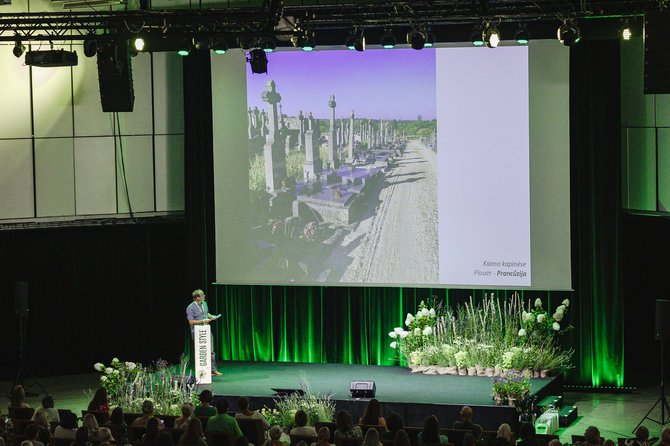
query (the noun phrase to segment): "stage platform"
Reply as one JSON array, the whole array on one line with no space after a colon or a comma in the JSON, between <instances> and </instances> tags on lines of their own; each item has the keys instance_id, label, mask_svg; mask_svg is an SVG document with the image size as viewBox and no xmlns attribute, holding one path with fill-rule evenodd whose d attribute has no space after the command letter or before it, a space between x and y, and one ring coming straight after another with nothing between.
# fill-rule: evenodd
<instances>
[{"instance_id":1,"label":"stage platform","mask_svg":"<svg viewBox=\"0 0 670 446\"><path fill-rule=\"evenodd\" d=\"M376 398L382 402L384 414L394 410L400 413L408 426L422 426L425 417L431 414L437 414L441 427L451 427L451 423L457 419L460 408L465 404L474 408L476 421L488 430L496 430L504 421L514 428L519 421L515 407L494 405L492 399L492 377L412 374L409 368L385 366L268 362L218 362L218 369L224 376L213 377L213 383L208 387L217 397L225 396L229 401L231 408L235 409L237 397L245 395L250 397L253 410L264 406L273 407L273 388L300 388L300 379L306 379L314 392L331 395L336 402L336 410L347 409L355 420L362 415L367 403L366 399L350 398L349 389L351 380L374 381L376 386ZM540 400L547 395L563 395L563 376L542 379L531 379L531 394Z\"/></svg>"}]
</instances>

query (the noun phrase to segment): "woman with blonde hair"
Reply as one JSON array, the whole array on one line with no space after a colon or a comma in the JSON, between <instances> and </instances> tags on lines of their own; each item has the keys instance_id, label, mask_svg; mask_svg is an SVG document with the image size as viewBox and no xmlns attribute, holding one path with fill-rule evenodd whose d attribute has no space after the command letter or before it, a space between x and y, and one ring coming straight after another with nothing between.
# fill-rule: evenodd
<instances>
[{"instance_id":1,"label":"woman with blonde hair","mask_svg":"<svg viewBox=\"0 0 670 446\"><path fill-rule=\"evenodd\" d=\"M383 446L382 445L380 441L379 433L376 428L371 428L369 429L368 429L363 440L362 446L366 446Z\"/></svg>"},{"instance_id":2,"label":"woman with blonde hair","mask_svg":"<svg viewBox=\"0 0 670 446\"><path fill-rule=\"evenodd\" d=\"M311 444L310 446L331 446L333 445L329 443L330 435L330 431L328 427L327 426L323 426L318 430L317 435L317 441Z\"/></svg>"},{"instance_id":3,"label":"woman with blonde hair","mask_svg":"<svg viewBox=\"0 0 670 446\"><path fill-rule=\"evenodd\" d=\"M188 423L185 433L181 437L179 442L180 446L191 445L208 446L204 437L201 420L197 418L192 418Z\"/></svg>"},{"instance_id":4,"label":"woman with blonde hair","mask_svg":"<svg viewBox=\"0 0 670 446\"><path fill-rule=\"evenodd\" d=\"M89 437L92 431L99 429L99 425L96 418L93 414L89 413L82 418L82 426L83 428L87 428L89 432Z\"/></svg>"},{"instance_id":5,"label":"woman with blonde hair","mask_svg":"<svg viewBox=\"0 0 670 446\"><path fill-rule=\"evenodd\" d=\"M174 429L181 430L186 430L189 421L192 417L195 409L195 407L192 403L188 402L181 405L181 410L182 416L176 419L174 423Z\"/></svg>"},{"instance_id":6,"label":"woman with blonde hair","mask_svg":"<svg viewBox=\"0 0 670 446\"><path fill-rule=\"evenodd\" d=\"M497 436L495 440L495 446L512 446L516 443L512 433L510 426L506 423L502 423L497 432Z\"/></svg>"}]
</instances>

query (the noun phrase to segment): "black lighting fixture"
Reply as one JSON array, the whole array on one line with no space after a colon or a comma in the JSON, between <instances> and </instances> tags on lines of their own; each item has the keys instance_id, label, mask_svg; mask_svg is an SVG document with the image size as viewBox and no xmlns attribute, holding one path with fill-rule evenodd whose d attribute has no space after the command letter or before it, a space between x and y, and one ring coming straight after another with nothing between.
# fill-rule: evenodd
<instances>
[{"instance_id":1,"label":"black lighting fixture","mask_svg":"<svg viewBox=\"0 0 670 446\"><path fill-rule=\"evenodd\" d=\"M17 58L21 57L21 56L25 51L25 47L20 40L16 40L15 43L14 47L12 51L14 56Z\"/></svg>"},{"instance_id":2,"label":"black lighting fixture","mask_svg":"<svg viewBox=\"0 0 670 446\"><path fill-rule=\"evenodd\" d=\"M426 46L427 40L427 36L425 32L418 28L414 28L409 32L407 34L407 42L412 49L418 50L422 49Z\"/></svg>"},{"instance_id":3,"label":"black lighting fixture","mask_svg":"<svg viewBox=\"0 0 670 446\"><path fill-rule=\"evenodd\" d=\"M564 45L569 47L577 44L581 40L581 36L579 27L571 20L565 20L562 25L558 28L557 33L557 37L560 42Z\"/></svg>"},{"instance_id":4,"label":"black lighting fixture","mask_svg":"<svg viewBox=\"0 0 670 446\"><path fill-rule=\"evenodd\" d=\"M525 23L520 23L515 32L514 38L518 44L523 45L527 45L530 40L530 34Z\"/></svg>"},{"instance_id":5,"label":"black lighting fixture","mask_svg":"<svg viewBox=\"0 0 670 446\"><path fill-rule=\"evenodd\" d=\"M314 36L308 33L303 34L298 37L296 45L304 51L309 52L314 50L316 46L316 42Z\"/></svg>"},{"instance_id":6,"label":"black lighting fixture","mask_svg":"<svg viewBox=\"0 0 670 446\"><path fill-rule=\"evenodd\" d=\"M219 54L220 55L224 54L228 51L228 47L226 42L225 39L221 38L218 38L214 39L213 44L211 48L211 50L213 50L215 54Z\"/></svg>"},{"instance_id":7,"label":"black lighting fixture","mask_svg":"<svg viewBox=\"0 0 670 446\"><path fill-rule=\"evenodd\" d=\"M192 49L192 45L190 41L187 39L183 39L178 43L177 48L177 54L184 57L189 55Z\"/></svg>"},{"instance_id":8,"label":"black lighting fixture","mask_svg":"<svg viewBox=\"0 0 670 446\"><path fill-rule=\"evenodd\" d=\"M98 48L98 44L96 39L92 38L88 38L84 40L83 45L83 51L85 56L90 58L95 56L97 52Z\"/></svg>"},{"instance_id":9,"label":"black lighting fixture","mask_svg":"<svg viewBox=\"0 0 670 446\"><path fill-rule=\"evenodd\" d=\"M345 38L345 45L348 49L353 50L360 51L364 51L366 46L365 39L362 29L360 30L355 30Z\"/></svg>"},{"instance_id":10,"label":"black lighting fixture","mask_svg":"<svg viewBox=\"0 0 670 446\"><path fill-rule=\"evenodd\" d=\"M276 43L274 39L270 38L261 38L258 43L258 47L262 49L265 53L270 53L275 51L276 47Z\"/></svg>"},{"instance_id":11,"label":"black lighting fixture","mask_svg":"<svg viewBox=\"0 0 670 446\"><path fill-rule=\"evenodd\" d=\"M397 39L396 38L392 33L390 28L385 30L380 39L380 45L385 49L391 49L395 47L397 43Z\"/></svg>"},{"instance_id":12,"label":"black lighting fixture","mask_svg":"<svg viewBox=\"0 0 670 446\"><path fill-rule=\"evenodd\" d=\"M479 26L475 26L471 34L471 41L472 45L477 47L484 46L483 33L482 28Z\"/></svg>"},{"instance_id":13,"label":"black lighting fixture","mask_svg":"<svg viewBox=\"0 0 670 446\"><path fill-rule=\"evenodd\" d=\"M267 69L268 61L267 56L264 50L259 48L251 50L248 55L247 60L249 62L252 72L258 74L267 73Z\"/></svg>"},{"instance_id":14,"label":"black lighting fixture","mask_svg":"<svg viewBox=\"0 0 670 446\"><path fill-rule=\"evenodd\" d=\"M196 50L201 51L209 51L212 45L212 39L210 38L199 37L197 38L193 38L193 46Z\"/></svg>"},{"instance_id":15,"label":"black lighting fixture","mask_svg":"<svg viewBox=\"0 0 670 446\"><path fill-rule=\"evenodd\" d=\"M490 48L496 48L499 44L501 40L500 34L494 24L488 24L482 34L482 39L485 45Z\"/></svg>"},{"instance_id":16,"label":"black lighting fixture","mask_svg":"<svg viewBox=\"0 0 670 446\"><path fill-rule=\"evenodd\" d=\"M429 30L428 30L425 32L426 36L426 40L424 46L424 47L428 48L432 48L434 45L435 41L435 37L433 33Z\"/></svg>"}]
</instances>

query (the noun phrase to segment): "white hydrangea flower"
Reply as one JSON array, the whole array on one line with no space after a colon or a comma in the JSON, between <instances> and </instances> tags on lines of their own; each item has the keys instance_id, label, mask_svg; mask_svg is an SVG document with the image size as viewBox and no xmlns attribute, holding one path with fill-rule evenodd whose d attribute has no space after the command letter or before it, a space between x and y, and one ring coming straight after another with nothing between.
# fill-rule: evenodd
<instances>
[{"instance_id":1,"label":"white hydrangea flower","mask_svg":"<svg viewBox=\"0 0 670 446\"><path fill-rule=\"evenodd\" d=\"M388 336L395 339L399 335L394 331L392 331L388 333Z\"/></svg>"},{"instance_id":2,"label":"white hydrangea flower","mask_svg":"<svg viewBox=\"0 0 670 446\"><path fill-rule=\"evenodd\" d=\"M407 331L401 331L403 332L399 333L400 339L405 339L409 334L409 332Z\"/></svg>"},{"instance_id":3,"label":"white hydrangea flower","mask_svg":"<svg viewBox=\"0 0 670 446\"><path fill-rule=\"evenodd\" d=\"M395 329L394 327L394 332L398 334L400 334L404 331L402 327L396 327Z\"/></svg>"},{"instance_id":4,"label":"white hydrangea flower","mask_svg":"<svg viewBox=\"0 0 670 446\"><path fill-rule=\"evenodd\" d=\"M551 317L557 321L561 321L564 315L565 314L557 312Z\"/></svg>"},{"instance_id":5,"label":"white hydrangea flower","mask_svg":"<svg viewBox=\"0 0 670 446\"><path fill-rule=\"evenodd\" d=\"M436 313L434 309L435 308L431 308L429 311L429 316L433 318L436 317Z\"/></svg>"},{"instance_id":6,"label":"white hydrangea flower","mask_svg":"<svg viewBox=\"0 0 670 446\"><path fill-rule=\"evenodd\" d=\"M540 298L537 298L535 301L535 307L540 307L542 306L542 302Z\"/></svg>"},{"instance_id":7,"label":"white hydrangea flower","mask_svg":"<svg viewBox=\"0 0 670 446\"><path fill-rule=\"evenodd\" d=\"M519 338L520 337L524 337L526 334L526 330L524 329L520 329L518 333Z\"/></svg>"},{"instance_id":8,"label":"white hydrangea flower","mask_svg":"<svg viewBox=\"0 0 670 446\"><path fill-rule=\"evenodd\" d=\"M427 317L429 315L429 311L425 308L423 308L420 312L420 316L425 317Z\"/></svg>"},{"instance_id":9,"label":"white hydrangea flower","mask_svg":"<svg viewBox=\"0 0 670 446\"><path fill-rule=\"evenodd\" d=\"M417 327L417 328L414 329L414 334L416 335L420 335L421 333L421 329Z\"/></svg>"},{"instance_id":10,"label":"white hydrangea flower","mask_svg":"<svg viewBox=\"0 0 670 446\"><path fill-rule=\"evenodd\" d=\"M397 342L395 341L393 341L390 345L391 348L396 349L397 347Z\"/></svg>"},{"instance_id":11,"label":"white hydrangea flower","mask_svg":"<svg viewBox=\"0 0 670 446\"><path fill-rule=\"evenodd\" d=\"M561 330L559 329L561 328L559 323L558 322L554 322L552 326L553 330L557 331Z\"/></svg>"},{"instance_id":12,"label":"white hydrangea flower","mask_svg":"<svg viewBox=\"0 0 670 446\"><path fill-rule=\"evenodd\" d=\"M113 373L117 375L119 374L119 370L114 370Z\"/></svg>"},{"instance_id":13,"label":"white hydrangea flower","mask_svg":"<svg viewBox=\"0 0 670 446\"><path fill-rule=\"evenodd\" d=\"M129 370L134 370L136 368L136 364L132 362L126 362L125 365L128 369Z\"/></svg>"},{"instance_id":14,"label":"white hydrangea flower","mask_svg":"<svg viewBox=\"0 0 670 446\"><path fill-rule=\"evenodd\" d=\"M408 326L414 321L414 316L410 313L408 313L405 321L405 325Z\"/></svg>"},{"instance_id":15,"label":"white hydrangea flower","mask_svg":"<svg viewBox=\"0 0 670 446\"><path fill-rule=\"evenodd\" d=\"M116 358L116 357L112 359L112 363L115 364L120 362L118 358Z\"/></svg>"},{"instance_id":16,"label":"white hydrangea flower","mask_svg":"<svg viewBox=\"0 0 670 446\"><path fill-rule=\"evenodd\" d=\"M566 309L567 308L563 305L562 305L558 307L557 306L556 312L558 312L562 314Z\"/></svg>"},{"instance_id":17,"label":"white hydrangea flower","mask_svg":"<svg viewBox=\"0 0 670 446\"><path fill-rule=\"evenodd\" d=\"M533 322L535 321L535 317L533 313L527 313L527 322Z\"/></svg>"},{"instance_id":18,"label":"white hydrangea flower","mask_svg":"<svg viewBox=\"0 0 670 446\"><path fill-rule=\"evenodd\" d=\"M431 326L426 326L423 331L423 335L430 335L434 332L433 331Z\"/></svg>"},{"instance_id":19,"label":"white hydrangea flower","mask_svg":"<svg viewBox=\"0 0 670 446\"><path fill-rule=\"evenodd\" d=\"M97 371L102 371L104 369L104 365L101 363L98 363L94 364L94 369Z\"/></svg>"},{"instance_id":20,"label":"white hydrangea flower","mask_svg":"<svg viewBox=\"0 0 670 446\"><path fill-rule=\"evenodd\" d=\"M569 303L569 299L565 299L562 303L565 307L569 307L570 301Z\"/></svg>"},{"instance_id":21,"label":"white hydrangea flower","mask_svg":"<svg viewBox=\"0 0 670 446\"><path fill-rule=\"evenodd\" d=\"M105 382L107 379L107 377L103 375L102 377L101 375L101 382Z\"/></svg>"},{"instance_id":22,"label":"white hydrangea flower","mask_svg":"<svg viewBox=\"0 0 670 446\"><path fill-rule=\"evenodd\" d=\"M111 374L113 373L113 369L111 367L107 367L105 370L106 375L107 374Z\"/></svg>"},{"instance_id":23,"label":"white hydrangea flower","mask_svg":"<svg viewBox=\"0 0 670 446\"><path fill-rule=\"evenodd\" d=\"M538 323L542 323L544 321L545 317L545 315L543 314L539 314L537 317L537 321Z\"/></svg>"}]
</instances>

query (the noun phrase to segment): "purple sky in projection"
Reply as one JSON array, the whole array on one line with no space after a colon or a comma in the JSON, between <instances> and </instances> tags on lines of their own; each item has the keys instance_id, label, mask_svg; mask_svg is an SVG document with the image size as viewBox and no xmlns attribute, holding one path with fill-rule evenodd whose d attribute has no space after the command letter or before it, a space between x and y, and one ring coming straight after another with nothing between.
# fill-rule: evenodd
<instances>
[{"instance_id":1,"label":"purple sky in projection","mask_svg":"<svg viewBox=\"0 0 670 446\"><path fill-rule=\"evenodd\" d=\"M247 91L248 105L252 108L266 109L267 104L261 100L261 92L266 89L266 81L273 80L282 99L283 114L296 117L300 109L306 115L310 110L317 119L329 119L330 113L328 103L331 94L335 94L336 108L336 117L348 116L354 110L356 117L407 120L416 120L419 113L425 121L436 118L435 78L435 49L416 50L410 49L387 50L379 49L361 52L345 50L303 52L299 51L268 53L268 74L252 74L247 63Z\"/></svg>"}]
</instances>

